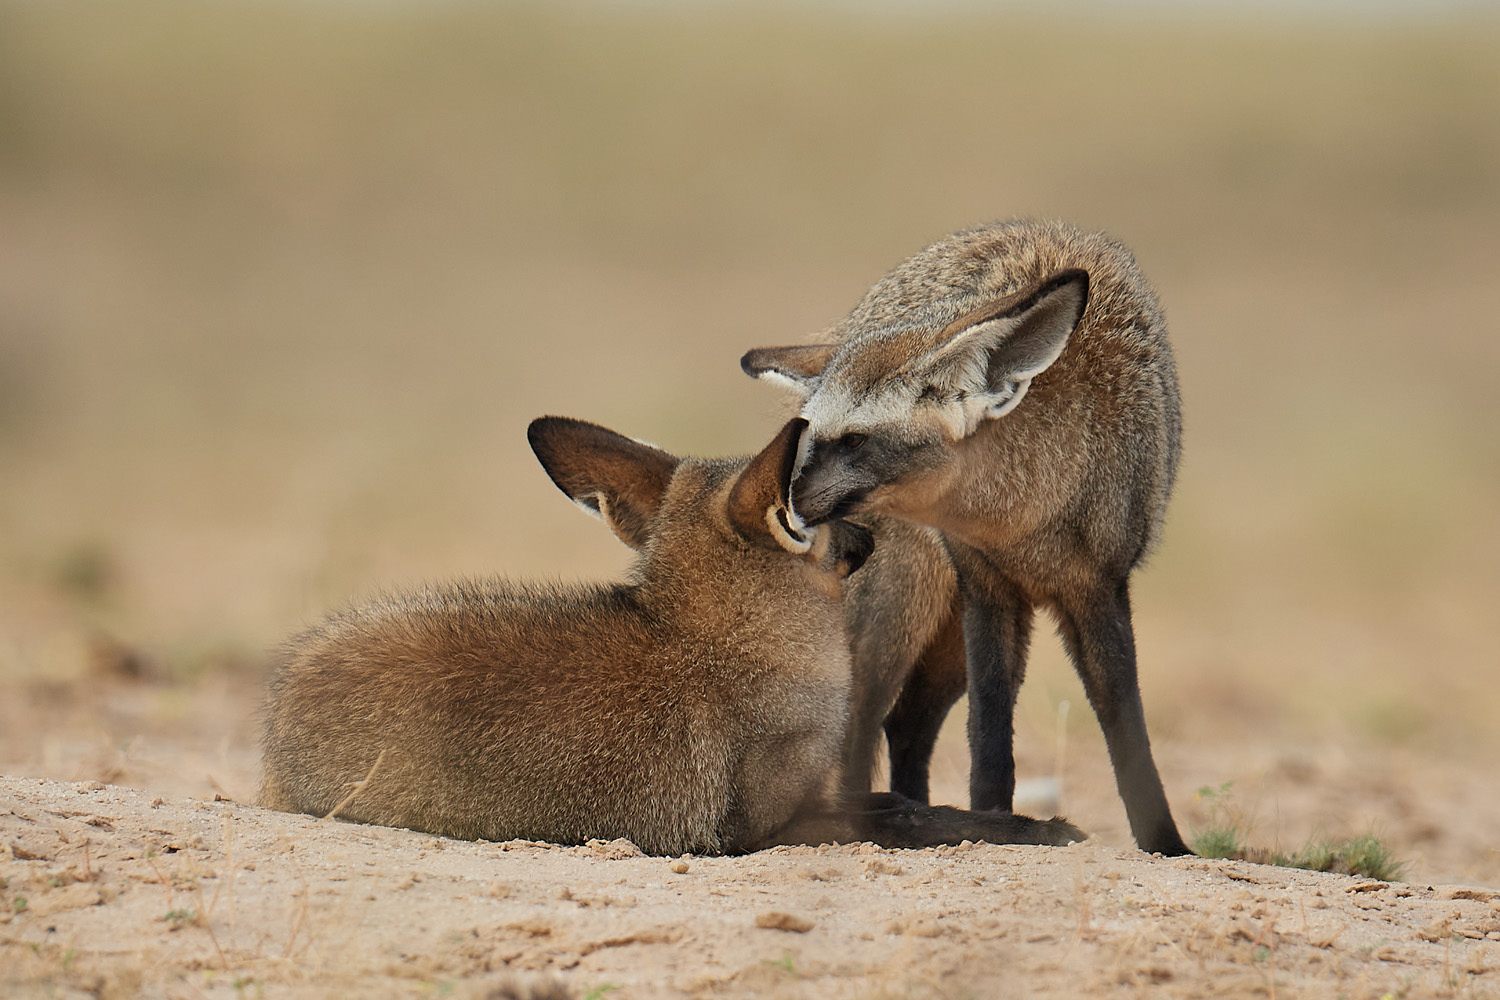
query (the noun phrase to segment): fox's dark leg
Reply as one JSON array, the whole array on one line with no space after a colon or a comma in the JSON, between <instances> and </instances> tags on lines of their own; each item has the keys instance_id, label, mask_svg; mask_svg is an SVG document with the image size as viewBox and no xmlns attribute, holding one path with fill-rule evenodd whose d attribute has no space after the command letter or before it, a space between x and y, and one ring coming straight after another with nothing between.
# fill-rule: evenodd
<instances>
[{"instance_id":1,"label":"fox's dark leg","mask_svg":"<svg viewBox=\"0 0 1500 1000\"><path fill-rule=\"evenodd\" d=\"M951 707L964 693L968 685L960 608L957 603L922 654L896 703L884 723L891 763L890 782L892 791L918 803L930 802L929 781L931 759L940 730Z\"/></svg>"},{"instance_id":2,"label":"fox's dark leg","mask_svg":"<svg viewBox=\"0 0 1500 1000\"><path fill-rule=\"evenodd\" d=\"M920 848L982 841L993 844L1038 844L1062 846L1086 839L1086 835L1063 818L1040 820L999 811L973 812L946 806L927 806L893 793L873 793L845 794L838 803L813 804L781 829L764 845L843 843L867 841L889 848Z\"/></svg>"},{"instance_id":3,"label":"fox's dark leg","mask_svg":"<svg viewBox=\"0 0 1500 1000\"><path fill-rule=\"evenodd\" d=\"M968 691L968 732L971 756L970 808L1011 810L1015 784L1013 745L1015 697L1024 676L1034 611L1030 599L978 550L950 541L964 606L963 630L967 655Z\"/></svg>"},{"instance_id":4,"label":"fox's dark leg","mask_svg":"<svg viewBox=\"0 0 1500 1000\"><path fill-rule=\"evenodd\" d=\"M961 843L965 840L995 844L1037 844L1061 846L1086 839L1087 835L1061 817L1040 820L1003 811L969 811L947 806L930 806L917 803L893 793L873 793L862 803L849 801L844 808L860 838L889 848L920 848Z\"/></svg>"},{"instance_id":5,"label":"fox's dark leg","mask_svg":"<svg viewBox=\"0 0 1500 1000\"><path fill-rule=\"evenodd\" d=\"M1134 839L1142 850L1170 855L1190 854L1175 825L1151 751L1139 686L1127 580L1094 591L1058 599L1060 632L1103 731Z\"/></svg>"}]
</instances>

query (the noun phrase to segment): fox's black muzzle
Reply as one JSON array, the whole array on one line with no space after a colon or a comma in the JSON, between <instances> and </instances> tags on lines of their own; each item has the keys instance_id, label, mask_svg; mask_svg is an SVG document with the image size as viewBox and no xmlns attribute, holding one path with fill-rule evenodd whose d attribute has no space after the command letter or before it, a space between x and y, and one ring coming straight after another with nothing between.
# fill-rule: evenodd
<instances>
[{"instance_id":1,"label":"fox's black muzzle","mask_svg":"<svg viewBox=\"0 0 1500 1000\"><path fill-rule=\"evenodd\" d=\"M791 487L796 513L810 526L832 521L856 511L867 495L878 483L846 455L832 453L825 443L816 447Z\"/></svg>"}]
</instances>

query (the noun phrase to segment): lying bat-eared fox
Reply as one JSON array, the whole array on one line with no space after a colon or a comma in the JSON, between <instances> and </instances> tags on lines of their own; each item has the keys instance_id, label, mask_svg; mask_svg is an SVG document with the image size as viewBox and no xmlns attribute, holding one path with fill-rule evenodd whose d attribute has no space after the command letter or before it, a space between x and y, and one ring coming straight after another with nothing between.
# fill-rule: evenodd
<instances>
[{"instance_id":1,"label":"lying bat-eared fox","mask_svg":"<svg viewBox=\"0 0 1500 1000\"><path fill-rule=\"evenodd\" d=\"M1128 580L1157 541L1180 454L1180 409L1174 362L1157 299L1127 249L1105 236L1060 224L1019 221L960 232L923 250L885 275L819 345L751 350L740 362L747 373L794 389L809 427L791 495L794 529L856 514L876 527L877 547L869 566L846 587L855 665L845 787L867 790L880 725L888 732L894 790L926 802L928 765L938 728L955 699L968 690L972 808L1010 810L1014 793L1013 714L1036 607L1051 612L1101 725L1135 840L1146 851L1189 854L1176 828L1151 753L1137 679Z\"/></svg>"},{"instance_id":2,"label":"lying bat-eared fox","mask_svg":"<svg viewBox=\"0 0 1500 1000\"><path fill-rule=\"evenodd\" d=\"M843 797L838 785L852 677L839 585L872 551L870 531L833 517L807 529L793 525L788 491L807 422L792 419L762 453L749 460L685 460L589 423L551 417L532 422L528 440L551 478L571 498L603 519L639 556L629 582L612 586L532 587L495 580L458 583L387 599L337 614L294 640L270 686L264 742L263 805L466 838L543 840L564 843L624 837L655 854L743 852L778 843L869 838L894 847L963 841L1066 843L1082 835L1064 821L934 809L892 795Z\"/></svg>"}]
</instances>

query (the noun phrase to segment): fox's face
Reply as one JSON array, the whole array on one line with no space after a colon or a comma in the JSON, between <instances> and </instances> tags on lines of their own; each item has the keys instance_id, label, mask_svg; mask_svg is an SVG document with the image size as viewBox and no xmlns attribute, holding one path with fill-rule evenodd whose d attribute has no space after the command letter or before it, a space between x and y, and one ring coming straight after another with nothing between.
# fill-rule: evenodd
<instances>
[{"instance_id":1,"label":"fox's face","mask_svg":"<svg viewBox=\"0 0 1500 1000\"><path fill-rule=\"evenodd\" d=\"M836 520L814 526L803 525L792 512L791 483L799 458L803 453L808 421L794 417L763 451L748 461L684 459L590 423L558 417L534 420L528 430L529 441L550 477L574 501L606 522L618 537L632 548L674 553L679 565L722 566L739 559L747 566L774 566L795 560L806 564L836 592L836 582L859 569L873 550L873 535L863 526Z\"/></svg>"},{"instance_id":2,"label":"fox's face","mask_svg":"<svg viewBox=\"0 0 1500 1000\"><path fill-rule=\"evenodd\" d=\"M989 421L1001 418L1021 403L1032 380L1060 357L1087 304L1088 274L1077 269L1060 272L1032 287L973 308L941 328L901 327L856 332L840 344L751 350L740 361L747 374L787 386L804 398L801 415L808 423L790 498L791 515L808 526L866 509L897 514L923 505L925 497L937 495L956 449Z\"/></svg>"}]
</instances>

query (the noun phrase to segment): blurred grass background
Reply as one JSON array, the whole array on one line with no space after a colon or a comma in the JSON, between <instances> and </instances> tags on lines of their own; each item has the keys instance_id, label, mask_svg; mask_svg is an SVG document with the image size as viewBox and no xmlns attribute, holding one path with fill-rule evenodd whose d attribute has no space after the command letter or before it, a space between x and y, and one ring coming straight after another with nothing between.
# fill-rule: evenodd
<instances>
[{"instance_id":1,"label":"blurred grass background","mask_svg":"<svg viewBox=\"0 0 1500 1000\"><path fill-rule=\"evenodd\" d=\"M457 574L610 577L628 564L625 550L554 491L524 444L525 423L544 412L586 417L683 453L745 454L774 433L782 400L737 371L745 347L810 340L889 266L947 231L1006 215L1060 216L1127 241L1162 293L1179 355L1187 421L1186 459L1162 550L1135 585L1144 689L1175 800L1264 751L1273 763L1393 749L1443 768L1491 759L1500 746L1500 313L1500 18L1478 13L1374 19L1246 12L1216 19L1074 7L1053 14L824 7L291 3L22 3L0 4L0 686L0 759L11 772L77 774L88 755L164 740L253 773L253 694L268 649L323 610L380 587ZM1047 761L1056 704L1072 700L1071 730L1099 757L1097 730L1051 636L1039 635L1022 706L1022 760ZM940 770L961 798L962 729L948 735ZM99 671L154 679L145 702L103 685Z\"/></svg>"}]
</instances>

